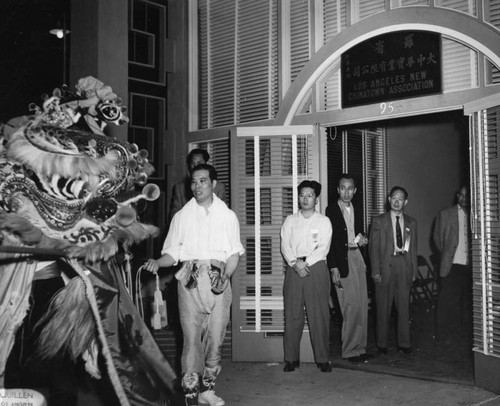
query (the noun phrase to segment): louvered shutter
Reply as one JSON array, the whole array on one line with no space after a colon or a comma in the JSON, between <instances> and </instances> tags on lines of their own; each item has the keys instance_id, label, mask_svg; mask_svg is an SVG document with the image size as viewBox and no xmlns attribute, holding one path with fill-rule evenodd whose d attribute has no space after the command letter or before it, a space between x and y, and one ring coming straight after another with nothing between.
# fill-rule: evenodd
<instances>
[{"instance_id":1,"label":"louvered shutter","mask_svg":"<svg viewBox=\"0 0 500 406\"><path fill-rule=\"evenodd\" d=\"M483 2L484 11L483 12L485 21L491 24L497 28L500 28L500 0L491 0Z\"/></svg>"},{"instance_id":2,"label":"louvered shutter","mask_svg":"<svg viewBox=\"0 0 500 406\"><path fill-rule=\"evenodd\" d=\"M499 391L498 376L500 369L500 182L500 157L499 153L500 119L500 97L496 95L467 104L463 109L470 118L470 150L471 204L470 221L472 236L473 300L473 322L475 371L475 381L477 385L493 390Z\"/></svg>"},{"instance_id":3,"label":"louvered shutter","mask_svg":"<svg viewBox=\"0 0 500 406\"><path fill-rule=\"evenodd\" d=\"M275 116L278 106L278 62L277 29L278 23L277 0L257 0L250 2L240 0L238 9L237 79L238 85L236 101L237 100L238 123L248 122L268 119Z\"/></svg>"},{"instance_id":4,"label":"louvered shutter","mask_svg":"<svg viewBox=\"0 0 500 406\"><path fill-rule=\"evenodd\" d=\"M391 9L402 7L415 6L425 6L429 5L429 0L391 0Z\"/></svg>"},{"instance_id":5,"label":"louvered shutter","mask_svg":"<svg viewBox=\"0 0 500 406\"><path fill-rule=\"evenodd\" d=\"M283 297L284 263L280 248L280 231L284 218L298 209L297 186L303 179L319 179L319 165L313 160L314 150L318 151L317 137L312 136L313 126L293 126L291 127L267 127L237 128L236 135L232 140L234 157L237 164L233 166L233 185L238 185L239 193L235 194L234 209L240 221L241 240L247 252L240 260L238 271L233 278L233 357L238 361L263 360L282 360L282 333L284 329ZM274 334L278 339L270 339Z\"/></svg>"},{"instance_id":6,"label":"louvered shutter","mask_svg":"<svg viewBox=\"0 0 500 406\"><path fill-rule=\"evenodd\" d=\"M328 177L329 199L330 203L337 199L337 188L340 174L348 173L356 178L357 192L353 200L353 204L363 207L363 226L366 233L373 216L384 213L389 181L389 155L387 149L387 136L383 128L355 128L343 130L332 128L326 129L328 150Z\"/></svg>"},{"instance_id":7,"label":"louvered shutter","mask_svg":"<svg viewBox=\"0 0 500 406\"><path fill-rule=\"evenodd\" d=\"M455 41L442 37L443 83L443 91L446 92L472 88L478 86L477 53L469 48Z\"/></svg>"},{"instance_id":8,"label":"louvered shutter","mask_svg":"<svg viewBox=\"0 0 500 406\"><path fill-rule=\"evenodd\" d=\"M372 218L377 215L384 213L386 210L385 208L388 190L390 183L390 165L387 135L384 128L371 128L365 130L364 137L364 186L365 194L364 198L365 204L365 230L367 230Z\"/></svg>"},{"instance_id":9,"label":"louvered shutter","mask_svg":"<svg viewBox=\"0 0 500 406\"><path fill-rule=\"evenodd\" d=\"M440 7L447 8L459 11L472 15L476 15L477 11L476 1L464 0L435 0L435 6Z\"/></svg>"},{"instance_id":10,"label":"louvered shutter","mask_svg":"<svg viewBox=\"0 0 500 406\"><path fill-rule=\"evenodd\" d=\"M323 44L325 44L331 39L338 33L347 26L347 11L346 0L323 0L323 8L322 12L323 24Z\"/></svg>"},{"instance_id":11,"label":"louvered shutter","mask_svg":"<svg viewBox=\"0 0 500 406\"><path fill-rule=\"evenodd\" d=\"M377 13L385 11L386 4L385 0L355 0L351 2L351 23L355 23L361 20Z\"/></svg>"},{"instance_id":12,"label":"louvered shutter","mask_svg":"<svg viewBox=\"0 0 500 406\"><path fill-rule=\"evenodd\" d=\"M310 28L310 17L311 13L309 7L309 1L299 0L291 0L290 9L290 71L291 83L310 59L311 51Z\"/></svg>"},{"instance_id":13,"label":"louvered shutter","mask_svg":"<svg viewBox=\"0 0 500 406\"><path fill-rule=\"evenodd\" d=\"M500 295L500 201L499 186L500 164L498 138L500 131L500 106L478 111L471 118L471 129L473 160L471 169L473 178L471 194L473 249L474 303L474 345L477 349L487 355L495 355L500 357Z\"/></svg>"}]
</instances>

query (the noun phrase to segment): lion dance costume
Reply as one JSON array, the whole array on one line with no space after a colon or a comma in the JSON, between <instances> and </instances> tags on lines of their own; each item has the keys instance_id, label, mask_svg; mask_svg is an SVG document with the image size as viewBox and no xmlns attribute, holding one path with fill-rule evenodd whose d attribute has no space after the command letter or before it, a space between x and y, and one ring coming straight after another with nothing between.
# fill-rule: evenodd
<instances>
[{"instance_id":1,"label":"lion dance costume","mask_svg":"<svg viewBox=\"0 0 500 406\"><path fill-rule=\"evenodd\" d=\"M31 326L30 334L36 336L32 358L50 360L62 357L69 359L73 368L80 364L92 379L106 382L113 402L120 405L153 405L172 404L175 397L177 376L160 350L136 309L129 293L131 246L159 234L157 227L141 223L137 214L137 204L143 199L151 202L160 196L158 186L146 182L153 169L147 158L147 151L138 149L137 145L119 141L104 134L104 127L110 123L118 125L128 122L120 100L110 87L91 76L79 80L74 93L64 86L45 98L42 107L30 104L31 115L15 118L2 126L0 137L0 377L5 377L7 361L18 339L20 327L25 325L33 303L34 284L56 279L64 281L61 288L55 290L35 325Z\"/></svg>"}]
</instances>

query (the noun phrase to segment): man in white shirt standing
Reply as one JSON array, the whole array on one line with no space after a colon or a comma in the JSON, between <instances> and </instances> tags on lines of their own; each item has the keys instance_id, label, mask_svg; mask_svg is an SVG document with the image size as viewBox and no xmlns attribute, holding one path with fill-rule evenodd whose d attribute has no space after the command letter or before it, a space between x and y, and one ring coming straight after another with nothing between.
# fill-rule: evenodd
<instances>
[{"instance_id":1,"label":"man in white shirt standing","mask_svg":"<svg viewBox=\"0 0 500 406\"><path fill-rule=\"evenodd\" d=\"M439 269L440 279L440 292L438 301L437 316L438 333L441 339L457 339L457 335L461 335L469 333L472 314L472 275L469 256L469 239L468 192L465 186L456 193L457 204L441 211L437 217L433 235L433 240L441 256Z\"/></svg>"},{"instance_id":2,"label":"man in white shirt standing","mask_svg":"<svg viewBox=\"0 0 500 406\"><path fill-rule=\"evenodd\" d=\"M326 262L326 257L329 251L332 233L331 223L329 219L315 210L321 190L321 186L317 181L304 180L298 187L300 210L286 218L281 229L281 250L288 266L285 274L284 287L284 303L285 321L284 344L284 372L291 372L300 366L300 342L303 332L305 320L304 307L307 312L308 323L315 362L322 372L331 372L332 368L329 358L329 301L331 284L329 271Z\"/></svg>"},{"instance_id":3,"label":"man in white shirt standing","mask_svg":"<svg viewBox=\"0 0 500 406\"><path fill-rule=\"evenodd\" d=\"M220 371L221 349L230 315L230 309L232 297L230 278L235 271L239 262L239 258L244 252L240 239L239 223L235 213L231 210L215 195L214 190L217 183L217 175L215 169L207 164L201 164L193 168L191 175L191 187L193 197L173 218L160 258L148 260L144 266L146 270L157 272L160 267L171 267L181 261L182 266L175 276L178 281L178 304L183 337L183 348L181 360L182 372L182 384L187 405L198 405L198 401L213 406L221 406L226 403L214 393L213 387Z\"/></svg>"}]
</instances>

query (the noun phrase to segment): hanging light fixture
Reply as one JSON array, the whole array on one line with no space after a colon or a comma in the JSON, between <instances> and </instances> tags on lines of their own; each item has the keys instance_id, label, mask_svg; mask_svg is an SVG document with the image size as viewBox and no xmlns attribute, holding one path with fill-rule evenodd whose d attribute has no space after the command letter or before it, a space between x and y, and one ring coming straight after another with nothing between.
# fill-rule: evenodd
<instances>
[{"instance_id":1,"label":"hanging light fixture","mask_svg":"<svg viewBox=\"0 0 500 406\"><path fill-rule=\"evenodd\" d=\"M71 32L66 28L66 17L64 13L62 16L62 25L60 20L58 21L57 26L57 27L50 30L49 33L55 35L57 38L62 39Z\"/></svg>"},{"instance_id":2,"label":"hanging light fixture","mask_svg":"<svg viewBox=\"0 0 500 406\"><path fill-rule=\"evenodd\" d=\"M70 33L70 31L66 29L62 28L54 28L49 31L49 33L57 36L57 38L61 39L66 35Z\"/></svg>"}]
</instances>

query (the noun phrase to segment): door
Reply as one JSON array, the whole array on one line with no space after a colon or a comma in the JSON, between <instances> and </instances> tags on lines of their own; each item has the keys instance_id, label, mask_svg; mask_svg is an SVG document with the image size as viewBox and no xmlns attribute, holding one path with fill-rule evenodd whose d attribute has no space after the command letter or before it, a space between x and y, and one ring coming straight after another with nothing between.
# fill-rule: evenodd
<instances>
[{"instance_id":1,"label":"door","mask_svg":"<svg viewBox=\"0 0 500 406\"><path fill-rule=\"evenodd\" d=\"M239 191L233 194L232 205L240 221L241 237L246 253L241 259L238 270L233 277L233 302L232 313L233 361L279 362L283 360L283 334L284 330L283 287L285 264L280 251L280 230L284 219L298 209L297 185L304 179L314 179L319 181L320 167L326 148L320 154L319 141L313 126L245 127L238 128L231 134L232 162L232 188ZM308 331L306 325L301 343L301 362L313 361ZM326 189L320 197L327 197Z\"/></svg>"},{"instance_id":2,"label":"door","mask_svg":"<svg viewBox=\"0 0 500 406\"><path fill-rule=\"evenodd\" d=\"M475 381L477 385L489 390L500 393L500 329L500 164L500 94L464 106L464 111L470 118L471 214L473 275L474 361Z\"/></svg>"}]
</instances>

